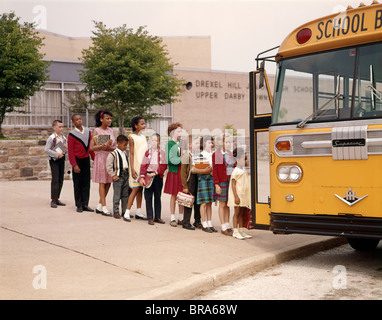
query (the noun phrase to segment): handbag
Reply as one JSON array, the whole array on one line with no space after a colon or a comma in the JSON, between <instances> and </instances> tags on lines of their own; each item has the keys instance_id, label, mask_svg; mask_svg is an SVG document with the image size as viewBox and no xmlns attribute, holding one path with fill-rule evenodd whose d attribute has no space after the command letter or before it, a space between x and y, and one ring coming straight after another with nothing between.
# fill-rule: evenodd
<instances>
[{"instance_id":1,"label":"handbag","mask_svg":"<svg viewBox=\"0 0 382 320\"><path fill-rule=\"evenodd\" d=\"M250 208L246 208L244 215L243 223L243 227L248 229L252 229L254 228L252 218L252 213Z\"/></svg>"},{"instance_id":2,"label":"handbag","mask_svg":"<svg viewBox=\"0 0 382 320\"><path fill-rule=\"evenodd\" d=\"M180 205L190 208L192 208L195 198L192 194L182 193L184 192L179 191L176 197L176 202Z\"/></svg>"}]
</instances>

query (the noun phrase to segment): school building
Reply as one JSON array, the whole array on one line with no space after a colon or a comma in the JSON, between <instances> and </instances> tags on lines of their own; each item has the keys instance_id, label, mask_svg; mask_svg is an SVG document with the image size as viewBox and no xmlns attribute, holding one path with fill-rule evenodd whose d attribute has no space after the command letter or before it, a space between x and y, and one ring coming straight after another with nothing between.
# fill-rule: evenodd
<instances>
[{"instance_id":1,"label":"school building","mask_svg":"<svg viewBox=\"0 0 382 320\"><path fill-rule=\"evenodd\" d=\"M172 122L180 122L189 133L203 131L216 132L226 126L236 129L239 133L248 136L249 120L249 77L247 72L231 72L211 70L211 38L207 36L191 37L162 37L163 42L167 47L171 59L176 64L173 73L178 75L183 81L184 90L178 98L178 102L163 106L153 106L152 111L159 114L159 118L149 123L149 127L161 134L167 135L167 125ZM66 127L71 127L70 115L70 97L73 97L76 91L84 88L85 84L80 82L78 70L82 69L80 62L82 50L91 46L91 38L75 38L40 30L45 45L42 49L46 59L52 62L49 68L49 75L50 79L45 85L44 89L30 98L24 109L24 113L8 113L2 126L6 135L11 137L11 132L18 130L31 132L51 127L53 119L62 119ZM94 127L95 123L93 114L97 111L90 108L83 115L86 127Z\"/></svg>"}]
</instances>

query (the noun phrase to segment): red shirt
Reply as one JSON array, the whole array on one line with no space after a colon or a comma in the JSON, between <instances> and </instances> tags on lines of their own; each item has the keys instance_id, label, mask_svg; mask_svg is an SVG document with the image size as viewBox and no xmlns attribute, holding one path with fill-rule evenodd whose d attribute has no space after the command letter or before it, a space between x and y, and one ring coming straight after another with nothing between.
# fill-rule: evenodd
<instances>
[{"instance_id":1,"label":"red shirt","mask_svg":"<svg viewBox=\"0 0 382 320\"><path fill-rule=\"evenodd\" d=\"M93 151L89 151L90 143L92 137L89 129L83 128L89 132L84 131L84 137L80 137L81 133L77 132L74 130L71 131L68 136L68 151L69 161L72 167L74 167L77 165L76 158L82 159L90 156L94 160L95 155Z\"/></svg>"},{"instance_id":2,"label":"red shirt","mask_svg":"<svg viewBox=\"0 0 382 320\"><path fill-rule=\"evenodd\" d=\"M220 184L221 182L225 182L227 181L229 177L227 174L227 165L225 161L224 162L224 157L222 152L221 150L217 150L212 154L213 172L213 180L214 184ZM233 159L232 153L228 152L229 156Z\"/></svg>"},{"instance_id":3,"label":"red shirt","mask_svg":"<svg viewBox=\"0 0 382 320\"><path fill-rule=\"evenodd\" d=\"M157 152L158 157L157 161L155 162L159 164L159 166L157 172L158 175L162 178L163 178L164 173L167 168L166 156L164 151L160 149L158 149L158 154ZM146 151L140 169L140 177L144 177L146 174L151 161L151 155L152 151L151 147L150 149Z\"/></svg>"}]
</instances>

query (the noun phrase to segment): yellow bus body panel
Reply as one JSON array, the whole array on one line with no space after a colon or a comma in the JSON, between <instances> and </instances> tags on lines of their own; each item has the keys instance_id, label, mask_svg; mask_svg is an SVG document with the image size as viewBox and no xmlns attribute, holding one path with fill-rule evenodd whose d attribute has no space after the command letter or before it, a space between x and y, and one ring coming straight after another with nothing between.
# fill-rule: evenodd
<instances>
[{"instance_id":1,"label":"yellow bus body panel","mask_svg":"<svg viewBox=\"0 0 382 320\"><path fill-rule=\"evenodd\" d=\"M278 157L273 146L278 135L320 132L331 132L331 127L313 130L303 129L283 131L270 131L270 149L274 154L274 162L270 166L271 212L276 213L304 214L309 215L344 215L348 214L369 217L382 218L382 155L369 155L367 160L335 160L330 156L284 157ZM303 173L302 178L298 183L288 182L280 182L277 176L277 170L280 165L288 165L295 164L301 166ZM363 199L351 206L338 198L344 198L350 189L354 192L356 197ZM294 200L289 203L286 199L286 195L293 195ZM369 126L369 129L382 129L381 125Z\"/></svg>"}]
</instances>

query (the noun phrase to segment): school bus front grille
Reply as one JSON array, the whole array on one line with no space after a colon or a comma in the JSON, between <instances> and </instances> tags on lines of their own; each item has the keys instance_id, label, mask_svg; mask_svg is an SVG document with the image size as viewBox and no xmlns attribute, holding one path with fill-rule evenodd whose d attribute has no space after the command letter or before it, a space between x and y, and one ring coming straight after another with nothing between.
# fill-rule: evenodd
<instances>
[{"instance_id":1,"label":"school bus front grille","mask_svg":"<svg viewBox=\"0 0 382 320\"><path fill-rule=\"evenodd\" d=\"M367 126L355 126L353 127L338 127L332 128L331 132L321 133L309 133L285 135L278 136L275 141L275 146L280 141L289 140L291 144L291 150L285 151L280 151L275 147L274 149L278 156L283 157L299 157L330 156L335 160L367 160L369 155L377 155L382 154L382 130L376 129L368 130Z\"/></svg>"}]
</instances>

